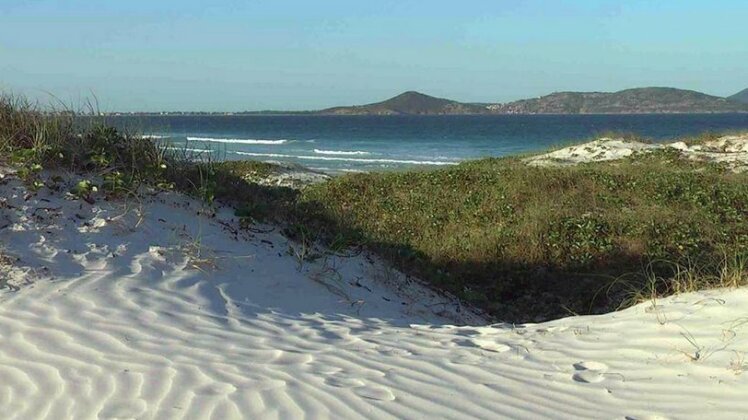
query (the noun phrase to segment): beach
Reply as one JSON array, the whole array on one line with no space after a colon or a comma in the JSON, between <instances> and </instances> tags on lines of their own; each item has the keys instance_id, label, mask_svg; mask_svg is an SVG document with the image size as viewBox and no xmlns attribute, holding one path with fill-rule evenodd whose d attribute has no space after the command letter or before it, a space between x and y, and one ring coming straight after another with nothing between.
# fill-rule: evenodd
<instances>
[{"instance_id":1,"label":"beach","mask_svg":"<svg viewBox=\"0 0 748 420\"><path fill-rule=\"evenodd\" d=\"M486 317L450 296L432 291L365 252L341 255L302 249L272 226L258 225L243 231L229 207L210 208L179 193L144 190L137 199L98 200L90 204L64 193L79 180L75 175L47 173L44 179L61 183L60 190L32 191L11 173L0 184L0 238L15 267L0 294L0 405L6 418L542 418L574 417L603 418L741 418L748 412L746 362L746 289L700 291L642 303L624 311L596 316L575 316L539 324L488 324ZM310 261L298 257L302 252L318 252L323 256Z\"/></svg>"}]
</instances>

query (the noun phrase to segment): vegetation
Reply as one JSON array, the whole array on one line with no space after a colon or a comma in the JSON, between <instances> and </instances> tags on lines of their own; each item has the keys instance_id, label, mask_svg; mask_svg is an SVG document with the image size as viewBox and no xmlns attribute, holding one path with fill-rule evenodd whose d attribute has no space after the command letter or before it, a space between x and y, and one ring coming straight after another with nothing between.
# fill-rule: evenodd
<instances>
[{"instance_id":1,"label":"vegetation","mask_svg":"<svg viewBox=\"0 0 748 420\"><path fill-rule=\"evenodd\" d=\"M400 268L489 311L499 319L510 321L531 321L578 313L596 313L615 309L643 298L714 286L734 286L748 283L748 174L735 174L718 165L693 162L682 158L678 151L665 149L623 161L554 168L528 167L516 158L476 160L446 170L348 175L299 190L261 185L256 180L272 172L272 165L253 162L193 162L185 155L167 154L150 140L124 134L96 122L80 128L70 116L44 114L22 101L6 98L0 100L0 155L20 169L18 173L37 189L45 186L37 174L44 168L60 167L91 174L70 192L86 201L96 193L117 194L134 192L143 182L161 188L175 187L211 203L218 199L233 204L243 227L251 228L258 219L282 223L286 234L300 242L307 251L314 242L323 242L335 252L358 247L371 248ZM304 251L303 258L314 258L316 253Z\"/></svg>"},{"instance_id":2,"label":"vegetation","mask_svg":"<svg viewBox=\"0 0 748 420\"><path fill-rule=\"evenodd\" d=\"M100 121L92 120L85 126L80 126L72 113L67 112L57 113L42 112L36 105L18 97L2 96L0 100L0 164L4 159L18 168L18 174L36 188L43 186L38 175L43 168L59 168L75 171L84 171L101 178L101 187L109 193L133 192L143 183L158 184L164 180L164 174L167 167L165 152L150 140L119 132L115 129L107 126ZM95 186L91 181L85 181L75 187L73 193L82 197L87 196Z\"/></svg>"},{"instance_id":3,"label":"vegetation","mask_svg":"<svg viewBox=\"0 0 748 420\"><path fill-rule=\"evenodd\" d=\"M566 311L578 313L600 312L616 308L631 299L631 291L654 287L659 294L685 290L683 274L698 272L699 282L687 281L694 286L721 285L728 270L731 283L748 281L745 264L748 259L748 176L680 159L677 153L662 151L615 164L602 163L560 168L532 168L512 159L491 159L464 164L452 169L424 172L362 174L343 177L307 189L300 200L324 206L325 215L340 226L356 230L364 241L401 267L484 308L503 319L527 321L527 316L554 317Z\"/></svg>"},{"instance_id":4,"label":"vegetation","mask_svg":"<svg viewBox=\"0 0 748 420\"><path fill-rule=\"evenodd\" d=\"M266 187L246 181L241 168L254 171L253 164L214 164L217 197L228 199L238 208L237 215L250 221L272 219L285 224L287 234L303 242L313 238L338 247L365 246L378 252L403 270L455 294L505 320L522 321L551 318L571 313L605 312L647 297L710 287L748 283L748 180L746 174L734 174L722 167L682 159L677 151L667 149L616 163L602 163L560 168L530 168L516 159L487 159L437 171L346 175L299 191Z\"/></svg>"}]
</instances>

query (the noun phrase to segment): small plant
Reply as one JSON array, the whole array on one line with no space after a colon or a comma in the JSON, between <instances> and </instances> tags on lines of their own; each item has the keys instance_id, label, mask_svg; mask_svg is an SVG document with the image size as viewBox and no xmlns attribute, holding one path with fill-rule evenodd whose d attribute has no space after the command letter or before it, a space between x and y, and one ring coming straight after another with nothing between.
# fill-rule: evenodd
<instances>
[{"instance_id":1,"label":"small plant","mask_svg":"<svg viewBox=\"0 0 748 420\"><path fill-rule=\"evenodd\" d=\"M318 258L318 255L314 251L314 241L308 228L303 225L294 225L292 228L295 233L294 237L298 240L294 243L289 242L288 249L288 254L296 258L297 262L297 268L300 272L305 262Z\"/></svg>"},{"instance_id":2,"label":"small plant","mask_svg":"<svg viewBox=\"0 0 748 420\"><path fill-rule=\"evenodd\" d=\"M734 356L730 363L728 367L735 375L741 375L748 367L748 363L746 363L746 359L744 354L738 351L734 351Z\"/></svg>"},{"instance_id":3,"label":"small plant","mask_svg":"<svg viewBox=\"0 0 748 420\"><path fill-rule=\"evenodd\" d=\"M98 192L98 187L88 180L81 180L70 191L72 195L89 203L93 203L94 199L92 198L92 194Z\"/></svg>"},{"instance_id":4,"label":"small plant","mask_svg":"<svg viewBox=\"0 0 748 420\"><path fill-rule=\"evenodd\" d=\"M199 183L197 187L197 192L198 196L203 202L205 205L212 206L216 198L216 190L217 186L215 178L215 172L211 166L198 166L199 178Z\"/></svg>"},{"instance_id":5,"label":"small plant","mask_svg":"<svg viewBox=\"0 0 748 420\"><path fill-rule=\"evenodd\" d=\"M113 171L113 172L105 174L103 177L102 190L110 194L116 194L126 189L127 184L121 172L117 171Z\"/></svg>"},{"instance_id":6,"label":"small plant","mask_svg":"<svg viewBox=\"0 0 748 420\"><path fill-rule=\"evenodd\" d=\"M605 258L614 247L611 239L610 226L601 218L597 218L588 214L581 217L573 217L565 218L554 224L550 229L547 244L554 254L553 258L566 261L577 266L588 266L596 259Z\"/></svg>"},{"instance_id":7,"label":"small plant","mask_svg":"<svg viewBox=\"0 0 748 420\"><path fill-rule=\"evenodd\" d=\"M703 347L699 345L695 337L691 333L684 329L681 335L691 346L691 350L687 351L683 350L678 350L689 359L694 362L700 361L705 358L704 349Z\"/></svg>"}]
</instances>

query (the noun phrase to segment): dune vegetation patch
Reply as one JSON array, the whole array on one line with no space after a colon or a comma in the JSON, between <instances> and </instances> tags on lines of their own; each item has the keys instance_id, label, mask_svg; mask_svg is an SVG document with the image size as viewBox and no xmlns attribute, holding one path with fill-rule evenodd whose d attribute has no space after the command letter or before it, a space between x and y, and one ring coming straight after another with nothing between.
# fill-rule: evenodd
<instances>
[{"instance_id":1,"label":"dune vegetation patch","mask_svg":"<svg viewBox=\"0 0 748 420\"><path fill-rule=\"evenodd\" d=\"M300 201L322 205L325 216L348 229L354 229L368 245L377 249L397 265L485 309L502 319L522 321L559 316L571 313L592 313L612 310L634 302L642 296L666 294L700 288L742 284L748 281L748 175L731 173L719 165L707 165L681 158L665 149L613 163L598 163L564 167L531 167L512 159L487 159L439 171L351 175L305 189Z\"/></svg>"},{"instance_id":2,"label":"dune vegetation patch","mask_svg":"<svg viewBox=\"0 0 748 420\"><path fill-rule=\"evenodd\" d=\"M149 139L121 132L107 125L104 120L88 119L84 125L71 111L51 111L43 109L21 97L0 96L0 163L10 164L15 168L17 175L25 180L34 188L45 187L39 175L41 171L49 169L85 172L92 178L83 180L72 193L83 198L100 189L110 194L123 194L134 193L142 184L161 185L166 181L167 160L175 161L176 153L169 153Z\"/></svg>"}]
</instances>

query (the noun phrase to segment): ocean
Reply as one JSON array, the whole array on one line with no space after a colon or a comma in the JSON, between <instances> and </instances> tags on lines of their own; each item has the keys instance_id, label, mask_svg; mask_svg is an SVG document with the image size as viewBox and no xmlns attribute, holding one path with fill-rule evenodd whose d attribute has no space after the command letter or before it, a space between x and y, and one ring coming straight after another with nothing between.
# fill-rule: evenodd
<instances>
[{"instance_id":1,"label":"ocean","mask_svg":"<svg viewBox=\"0 0 748 420\"><path fill-rule=\"evenodd\" d=\"M167 146L198 151L215 159L249 159L272 161L294 162L316 170L332 173L391 170L418 167L442 167L456 164L464 160L538 151L587 139L608 131L634 133L658 142L705 133L748 129L748 114L704 114L692 115L673 114L669 115L509 115L487 116L314 116L300 115L278 116L253 115L169 116L107 116L107 122L115 126L149 136Z\"/></svg>"}]
</instances>

